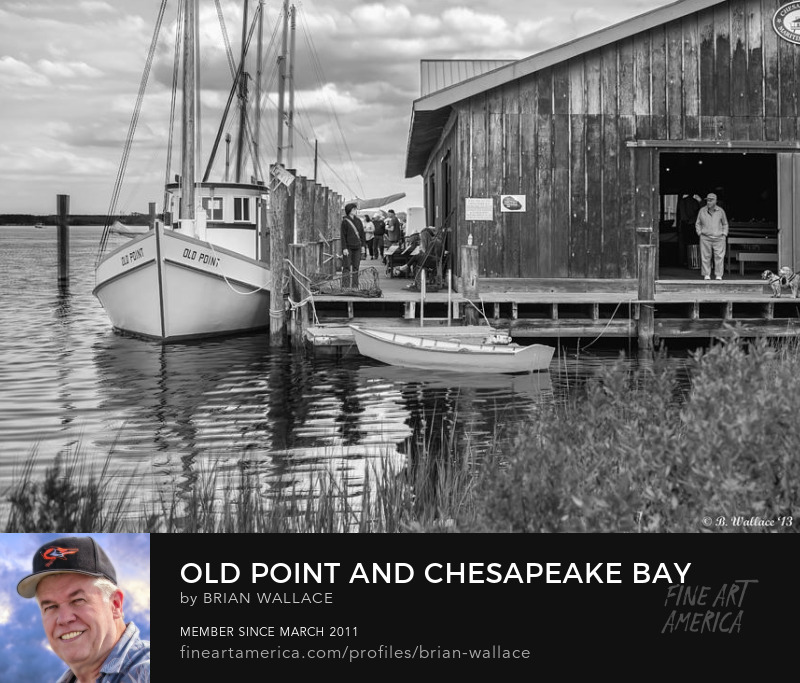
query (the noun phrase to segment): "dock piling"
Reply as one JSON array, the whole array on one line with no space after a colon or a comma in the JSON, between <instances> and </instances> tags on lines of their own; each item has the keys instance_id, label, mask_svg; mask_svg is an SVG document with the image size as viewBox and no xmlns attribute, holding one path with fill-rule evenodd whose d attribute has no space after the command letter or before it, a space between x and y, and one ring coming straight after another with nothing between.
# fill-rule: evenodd
<instances>
[{"instance_id":1,"label":"dock piling","mask_svg":"<svg viewBox=\"0 0 800 683\"><path fill-rule=\"evenodd\" d=\"M461 264L462 272L463 294L466 299L470 301L479 299L479 257L477 245L461 245ZM464 312L464 323L467 325L474 325L479 324L478 310L474 306L466 305Z\"/></svg>"},{"instance_id":2,"label":"dock piling","mask_svg":"<svg viewBox=\"0 0 800 683\"><path fill-rule=\"evenodd\" d=\"M58 194L57 199L58 227L57 232L58 270L58 284L62 287L68 287L69 281L69 195Z\"/></svg>"},{"instance_id":3,"label":"dock piling","mask_svg":"<svg viewBox=\"0 0 800 683\"><path fill-rule=\"evenodd\" d=\"M655 248L649 244L640 244L637 248L638 261L637 265L638 273L638 300L645 302L640 304L640 313L638 323L638 342L640 351L649 351L653 349L654 337L654 306L653 302L655 295Z\"/></svg>"}]
</instances>

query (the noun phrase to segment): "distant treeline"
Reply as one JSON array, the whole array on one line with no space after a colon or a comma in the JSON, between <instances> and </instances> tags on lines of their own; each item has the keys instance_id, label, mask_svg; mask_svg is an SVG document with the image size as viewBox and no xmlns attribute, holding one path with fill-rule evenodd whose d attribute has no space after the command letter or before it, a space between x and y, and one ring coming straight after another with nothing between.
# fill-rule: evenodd
<instances>
[{"instance_id":1,"label":"distant treeline","mask_svg":"<svg viewBox=\"0 0 800 683\"><path fill-rule=\"evenodd\" d=\"M53 226L57 225L58 219L57 214L43 215L19 214L0 214L0 225L34 225L39 223ZM69 223L72 225L104 225L106 221L106 215L78 215L74 214L69 216ZM143 226L148 225L148 215L144 214L130 214L116 218L126 225L139 225Z\"/></svg>"}]
</instances>

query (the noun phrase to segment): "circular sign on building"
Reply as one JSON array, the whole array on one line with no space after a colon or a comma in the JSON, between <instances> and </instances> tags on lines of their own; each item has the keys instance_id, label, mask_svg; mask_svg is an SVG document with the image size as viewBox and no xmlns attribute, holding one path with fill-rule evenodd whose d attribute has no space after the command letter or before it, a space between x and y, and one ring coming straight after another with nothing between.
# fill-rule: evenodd
<instances>
[{"instance_id":1,"label":"circular sign on building","mask_svg":"<svg viewBox=\"0 0 800 683\"><path fill-rule=\"evenodd\" d=\"M793 2L782 6L776 12L773 17L773 27L777 34L786 40L796 44L800 44L800 2Z\"/></svg>"}]
</instances>

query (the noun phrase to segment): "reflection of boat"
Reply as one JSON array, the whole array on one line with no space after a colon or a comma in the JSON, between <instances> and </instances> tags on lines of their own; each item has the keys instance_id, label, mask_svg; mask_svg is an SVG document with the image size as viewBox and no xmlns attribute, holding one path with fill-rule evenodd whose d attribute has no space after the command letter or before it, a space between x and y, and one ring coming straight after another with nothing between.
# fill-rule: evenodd
<instances>
[{"instance_id":1,"label":"reflection of boat","mask_svg":"<svg viewBox=\"0 0 800 683\"><path fill-rule=\"evenodd\" d=\"M486 392L503 391L516 394L524 394L531 397L548 396L552 395L552 383L549 371L543 371L517 375L465 372L456 374L445 371L422 370L383 365L358 368L358 374L362 385L385 381L395 385L405 385L416 384L432 389L456 390L460 392L465 390L488 391Z\"/></svg>"},{"instance_id":2,"label":"reflection of boat","mask_svg":"<svg viewBox=\"0 0 800 683\"><path fill-rule=\"evenodd\" d=\"M118 220L113 223L109 229L110 233L128 237L133 237L147 233L149 231L149 227L145 226L130 226L123 224Z\"/></svg>"},{"instance_id":3,"label":"reflection of boat","mask_svg":"<svg viewBox=\"0 0 800 683\"><path fill-rule=\"evenodd\" d=\"M234 182L222 181L208 180L213 158L200 182L195 151L200 150L198 91L198 0L189 0L183 4L183 49L174 51L178 59L182 53L182 110L181 172L174 182L166 184L165 225L160 224L109 253L104 252L112 225L105 226L96 267L95 293L116 329L161 341L213 336L268 328L269 322L269 290L271 276L268 264L260 259L266 227L268 189L262 180L241 174L245 168L244 145L240 143ZM234 75L234 89L241 93L240 140L253 150L252 129L246 120L246 74L244 60ZM154 39L142 83L146 82L156 43ZM115 199L124 173L125 155L114 194ZM252 151L254 166L260 173L260 162ZM126 145L126 154L134 135L131 129ZM178 216L173 215L172 206L178 207Z\"/></svg>"},{"instance_id":4,"label":"reflection of boat","mask_svg":"<svg viewBox=\"0 0 800 683\"><path fill-rule=\"evenodd\" d=\"M554 352L554 347L537 344L522 346L515 344L470 343L428 338L364 328L350 324L359 351L362 355L399 367L479 373L521 373L548 369Z\"/></svg>"}]
</instances>

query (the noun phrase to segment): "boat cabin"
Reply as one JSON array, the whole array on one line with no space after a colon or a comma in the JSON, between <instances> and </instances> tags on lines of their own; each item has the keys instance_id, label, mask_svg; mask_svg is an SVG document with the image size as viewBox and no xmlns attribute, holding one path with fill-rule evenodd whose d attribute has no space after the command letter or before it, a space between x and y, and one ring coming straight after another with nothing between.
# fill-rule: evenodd
<instances>
[{"instance_id":1,"label":"boat cabin","mask_svg":"<svg viewBox=\"0 0 800 683\"><path fill-rule=\"evenodd\" d=\"M267 245L261 242L266 240L266 211L268 203L268 188L262 183L251 184L214 181L199 183L195 186L196 201L203 212L198 214L195 221L181 220L181 192L179 183L171 183L166 186L168 197L166 224L176 230L190 231L197 229L197 237L257 260ZM191 227L196 222L196 228Z\"/></svg>"}]
</instances>

